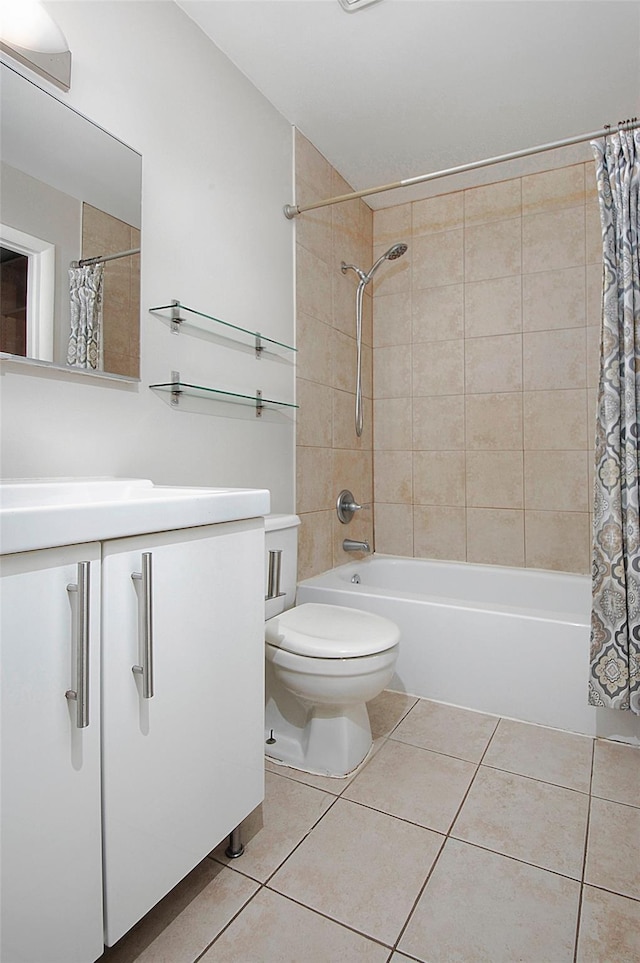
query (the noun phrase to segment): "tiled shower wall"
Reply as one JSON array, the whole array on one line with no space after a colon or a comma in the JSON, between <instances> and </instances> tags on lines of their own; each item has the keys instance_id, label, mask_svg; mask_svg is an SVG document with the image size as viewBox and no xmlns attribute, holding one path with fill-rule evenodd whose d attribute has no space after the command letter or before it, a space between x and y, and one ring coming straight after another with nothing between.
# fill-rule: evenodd
<instances>
[{"instance_id":1,"label":"tiled shower wall","mask_svg":"<svg viewBox=\"0 0 640 963\"><path fill-rule=\"evenodd\" d=\"M356 344L355 299L358 278L351 270L344 276L340 269L341 262L353 263L367 270L371 264L373 219L372 210L359 200L305 214L296 221L297 397L299 407L297 423L297 512L301 517L298 574L303 579L351 559L341 548L344 537L373 540L372 395L372 300L370 289L365 293L363 315L363 359L364 431L358 440L354 426ZM296 131L296 200L300 205L353 190L309 142ZM338 493L347 487L364 507L347 527L338 521L335 507Z\"/></svg>"},{"instance_id":2,"label":"tiled shower wall","mask_svg":"<svg viewBox=\"0 0 640 963\"><path fill-rule=\"evenodd\" d=\"M383 553L582 572L589 572L591 473L598 361L601 264L600 225L593 164L579 164L375 211L373 258L397 240L409 243L408 254L380 270L374 283L374 445L375 549Z\"/></svg>"}]
</instances>

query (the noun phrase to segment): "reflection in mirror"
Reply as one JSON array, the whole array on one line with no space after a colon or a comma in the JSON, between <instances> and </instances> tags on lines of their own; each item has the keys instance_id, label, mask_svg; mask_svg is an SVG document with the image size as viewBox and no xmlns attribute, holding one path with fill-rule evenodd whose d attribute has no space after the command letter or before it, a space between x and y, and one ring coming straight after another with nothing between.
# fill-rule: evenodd
<instances>
[{"instance_id":1,"label":"reflection in mirror","mask_svg":"<svg viewBox=\"0 0 640 963\"><path fill-rule=\"evenodd\" d=\"M140 155L6 65L1 64L0 213L0 351L20 357L136 378L139 374L141 163Z\"/></svg>"}]
</instances>

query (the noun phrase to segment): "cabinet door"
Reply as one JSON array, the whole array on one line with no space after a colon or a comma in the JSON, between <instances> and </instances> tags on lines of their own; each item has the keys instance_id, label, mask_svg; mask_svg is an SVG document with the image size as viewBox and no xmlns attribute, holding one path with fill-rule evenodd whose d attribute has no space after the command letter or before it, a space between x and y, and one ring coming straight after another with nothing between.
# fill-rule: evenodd
<instances>
[{"instance_id":1,"label":"cabinet door","mask_svg":"<svg viewBox=\"0 0 640 963\"><path fill-rule=\"evenodd\" d=\"M14 963L90 963L103 951L101 838L99 641L100 623L100 545L88 544L4 556L1 560L2 770L1 879L1 960ZM89 562L88 629L88 726L78 729L77 702L64 698L67 690L78 690L79 592L67 589L69 585L78 586L78 562Z\"/></svg>"},{"instance_id":2,"label":"cabinet door","mask_svg":"<svg viewBox=\"0 0 640 963\"><path fill-rule=\"evenodd\" d=\"M237 825L263 798L264 535L261 518L107 542L103 547L103 775L106 944L112 945ZM153 615L153 696L144 698L144 678L131 667L144 664L145 594L149 596ZM146 594L140 578L144 555L151 558L150 592Z\"/></svg>"}]
</instances>

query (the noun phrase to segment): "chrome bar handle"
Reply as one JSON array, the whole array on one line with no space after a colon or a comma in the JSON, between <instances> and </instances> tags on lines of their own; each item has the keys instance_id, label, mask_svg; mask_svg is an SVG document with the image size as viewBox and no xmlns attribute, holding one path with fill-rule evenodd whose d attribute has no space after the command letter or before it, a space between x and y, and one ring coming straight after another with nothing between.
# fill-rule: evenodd
<instances>
[{"instance_id":1,"label":"chrome bar handle","mask_svg":"<svg viewBox=\"0 0 640 963\"><path fill-rule=\"evenodd\" d=\"M269 600L280 597L285 594L281 592L281 577L282 555L282 549L270 550L268 554L268 567L267 594L264 600Z\"/></svg>"},{"instance_id":2,"label":"chrome bar handle","mask_svg":"<svg viewBox=\"0 0 640 963\"><path fill-rule=\"evenodd\" d=\"M77 702L76 719L77 728L84 728L89 726L89 656L90 634L90 561L77 562L77 584L71 583L67 585L67 591L77 593L78 602L77 623L78 628L76 658L76 690L70 689L65 692L66 699Z\"/></svg>"},{"instance_id":3,"label":"chrome bar handle","mask_svg":"<svg viewBox=\"0 0 640 963\"><path fill-rule=\"evenodd\" d=\"M154 694L153 667L153 596L152 573L152 552L142 553L142 572L132 573L131 579L142 581L143 621L143 665L132 665L132 672L142 675L142 694L144 699L151 699Z\"/></svg>"}]
</instances>

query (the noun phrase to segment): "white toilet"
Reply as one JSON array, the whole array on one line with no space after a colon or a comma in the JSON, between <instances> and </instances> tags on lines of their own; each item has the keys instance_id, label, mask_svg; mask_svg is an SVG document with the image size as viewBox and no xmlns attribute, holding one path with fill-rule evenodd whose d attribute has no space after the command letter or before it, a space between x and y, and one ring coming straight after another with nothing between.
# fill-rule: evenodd
<instances>
[{"instance_id":1,"label":"white toilet","mask_svg":"<svg viewBox=\"0 0 640 963\"><path fill-rule=\"evenodd\" d=\"M388 619L350 607L310 603L294 606L297 577L297 530L300 520L296 515L272 515L265 518L267 569L265 644L266 662L266 754L274 760L304 771L339 777L350 773L364 760L373 743L366 703L380 693L392 678L398 653L399 628Z\"/></svg>"}]
</instances>

